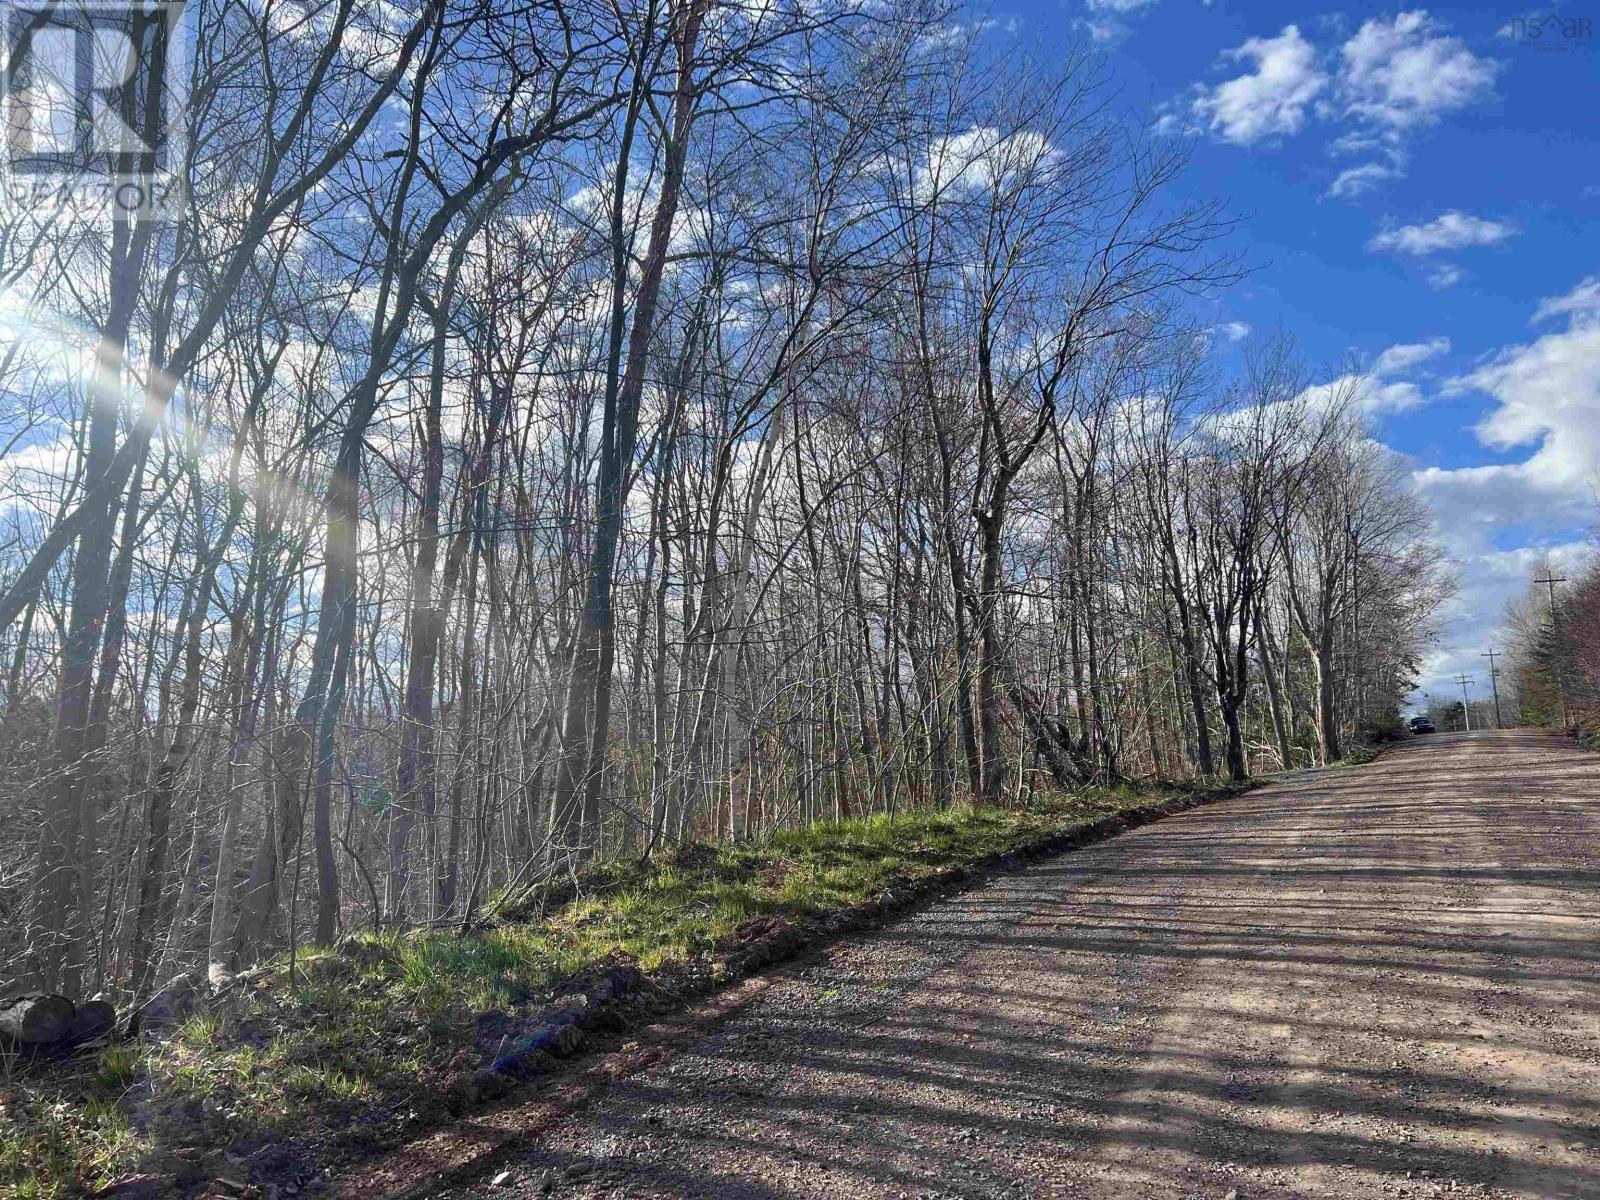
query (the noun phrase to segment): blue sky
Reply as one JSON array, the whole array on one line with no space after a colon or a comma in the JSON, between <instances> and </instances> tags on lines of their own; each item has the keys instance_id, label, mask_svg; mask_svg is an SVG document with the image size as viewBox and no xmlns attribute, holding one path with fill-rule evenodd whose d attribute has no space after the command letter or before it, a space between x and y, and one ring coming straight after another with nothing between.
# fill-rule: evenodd
<instances>
[{"instance_id":1,"label":"blue sky","mask_svg":"<svg viewBox=\"0 0 1600 1200\"><path fill-rule=\"evenodd\" d=\"M1448 612L1423 686L1438 689L1456 670L1482 675L1481 651L1495 638L1505 600L1524 591L1529 570L1545 553L1574 564L1600 511L1600 47L1600 2L1544 9L1210 0L1044 0L994 9L995 31L1017 37L1093 39L1108 56L1126 104L1196 142L1190 183L1196 195L1222 197L1245 219L1236 239L1256 270L1215 304L1222 336L1287 329L1313 364L1332 369L1353 353L1379 369L1372 407L1380 439L1409 458L1464 587Z\"/></svg>"}]
</instances>

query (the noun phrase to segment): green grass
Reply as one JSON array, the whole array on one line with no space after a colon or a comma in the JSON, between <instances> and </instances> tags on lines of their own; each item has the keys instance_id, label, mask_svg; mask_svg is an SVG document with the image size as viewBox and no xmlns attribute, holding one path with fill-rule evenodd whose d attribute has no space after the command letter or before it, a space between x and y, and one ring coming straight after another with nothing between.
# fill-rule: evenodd
<instances>
[{"instance_id":1,"label":"green grass","mask_svg":"<svg viewBox=\"0 0 1600 1200\"><path fill-rule=\"evenodd\" d=\"M1376 760L1378 756L1378 750L1372 747L1361 745L1350 747L1343 757L1328 764L1328 769L1345 769L1368 764Z\"/></svg>"},{"instance_id":2,"label":"green grass","mask_svg":"<svg viewBox=\"0 0 1600 1200\"><path fill-rule=\"evenodd\" d=\"M0 1194L18 1200L57 1200L107 1183L147 1148L129 1123L129 1092L143 1067L140 1055L131 1047L110 1047L97 1058L47 1069L48 1074L14 1061L5 1075L0 1075ZM49 1086L29 1086L35 1079Z\"/></svg>"},{"instance_id":3,"label":"green grass","mask_svg":"<svg viewBox=\"0 0 1600 1200\"><path fill-rule=\"evenodd\" d=\"M1025 808L920 812L820 824L749 843L676 846L651 861L597 863L573 886L501 896L491 908L496 923L473 933L425 931L363 937L301 956L293 977L282 962L225 1010L197 1013L162 1043L142 1051L116 1046L84 1073L79 1089L23 1086L27 1106L21 1120L0 1116L0 1193L54 1198L73 1181L92 1182L162 1160L162 1153L187 1146L218 1148L243 1138L371 1145L443 1116L447 1083L483 1064L476 1031L479 1013L527 1011L546 1000L554 984L590 968L624 962L654 973L697 960L718 966L714 948L754 917L776 917L801 926L951 867L967 864L1153 799L1150 794L1121 790L1038 797ZM154 1148L129 1130L126 1097L136 1083L148 1106ZM388 1114L380 1128L361 1114Z\"/></svg>"}]
</instances>

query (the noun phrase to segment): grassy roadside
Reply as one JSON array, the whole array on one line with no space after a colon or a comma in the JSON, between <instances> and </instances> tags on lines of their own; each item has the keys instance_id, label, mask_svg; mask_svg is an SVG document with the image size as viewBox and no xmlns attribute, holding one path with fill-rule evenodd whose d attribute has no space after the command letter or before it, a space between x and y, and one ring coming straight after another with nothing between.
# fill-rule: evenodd
<instances>
[{"instance_id":1,"label":"grassy roadside","mask_svg":"<svg viewBox=\"0 0 1600 1200\"><path fill-rule=\"evenodd\" d=\"M352 939L302 958L293 985L279 963L199 1010L163 1040L120 1045L67 1065L0 1060L0 1193L28 1200L92 1193L137 1176L149 1188L247 1196L252 1178L314 1188L325 1166L391 1145L492 1094L483 1084L487 1064L510 1062L507 1049L543 1045L516 1065L523 1074L550 1066L550 1017L589 1009L595 979L628 979L634 1006L662 1008L840 928L842 920L1008 854L1033 851L1104 818L1195 797L1196 792L1117 789L1038 797L1025 808L908 813L781 832L757 843L680 846L648 863L609 863L587 872L575 894L526 895L502 902L493 923L472 933L421 931Z\"/></svg>"},{"instance_id":2,"label":"grassy roadside","mask_svg":"<svg viewBox=\"0 0 1600 1200\"><path fill-rule=\"evenodd\" d=\"M1376 761L1386 747L1381 746L1358 745L1349 749L1343 757L1327 764L1324 769L1339 770L1361 766Z\"/></svg>"}]
</instances>

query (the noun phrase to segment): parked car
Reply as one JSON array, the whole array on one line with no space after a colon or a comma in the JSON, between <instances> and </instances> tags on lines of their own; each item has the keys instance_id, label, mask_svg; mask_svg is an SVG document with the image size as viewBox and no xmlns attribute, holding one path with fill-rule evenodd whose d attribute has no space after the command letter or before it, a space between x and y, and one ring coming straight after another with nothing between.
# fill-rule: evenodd
<instances>
[{"instance_id":1,"label":"parked car","mask_svg":"<svg viewBox=\"0 0 1600 1200\"><path fill-rule=\"evenodd\" d=\"M1415 716L1410 719L1408 723L1411 732L1418 735L1436 732L1434 725L1427 716Z\"/></svg>"}]
</instances>

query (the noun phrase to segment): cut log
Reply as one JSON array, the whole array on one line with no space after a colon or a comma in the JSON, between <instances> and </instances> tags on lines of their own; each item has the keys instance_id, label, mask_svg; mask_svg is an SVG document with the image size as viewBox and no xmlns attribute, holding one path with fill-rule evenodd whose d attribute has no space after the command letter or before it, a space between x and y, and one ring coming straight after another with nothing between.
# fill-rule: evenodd
<instances>
[{"instance_id":1,"label":"cut log","mask_svg":"<svg viewBox=\"0 0 1600 1200\"><path fill-rule=\"evenodd\" d=\"M111 1033L116 1023L116 1011L114 1005L107 1000L95 998L78 1006L66 1034L67 1040L76 1043L91 1041L105 1036Z\"/></svg>"},{"instance_id":2,"label":"cut log","mask_svg":"<svg viewBox=\"0 0 1600 1200\"><path fill-rule=\"evenodd\" d=\"M62 996L40 993L30 993L0 999L0 1033L16 1044L32 1046L49 1044L60 1040L65 1036L75 1014L75 1007L70 1000Z\"/></svg>"}]
</instances>

